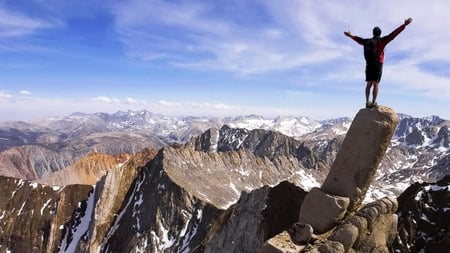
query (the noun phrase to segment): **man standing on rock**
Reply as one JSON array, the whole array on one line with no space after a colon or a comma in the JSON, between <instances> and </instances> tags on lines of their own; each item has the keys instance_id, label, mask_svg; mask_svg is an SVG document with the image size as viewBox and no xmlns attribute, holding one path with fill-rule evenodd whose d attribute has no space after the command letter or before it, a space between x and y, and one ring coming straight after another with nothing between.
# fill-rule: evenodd
<instances>
[{"instance_id":1,"label":"man standing on rock","mask_svg":"<svg viewBox=\"0 0 450 253\"><path fill-rule=\"evenodd\" d=\"M382 74L382 70L384 59L384 49L387 44L395 38L398 34L404 30L406 26L412 22L412 18L409 18L404 21L404 23L388 35L386 36L380 37L381 33L381 29L378 27L373 27L373 37L371 38L364 39L360 37L352 35L349 30L343 33L347 36L351 38L359 44L364 46L364 55L366 62L366 67L365 72L367 85L365 90L366 102L366 108L377 107L376 99L378 94L379 84ZM370 91L373 85L372 102L369 101Z\"/></svg>"}]
</instances>

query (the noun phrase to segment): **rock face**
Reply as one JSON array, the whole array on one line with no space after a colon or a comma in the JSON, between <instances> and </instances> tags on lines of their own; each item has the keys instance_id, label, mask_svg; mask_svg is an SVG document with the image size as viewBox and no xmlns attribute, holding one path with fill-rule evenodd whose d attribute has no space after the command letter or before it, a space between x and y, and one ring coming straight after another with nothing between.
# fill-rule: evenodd
<instances>
[{"instance_id":1,"label":"rock face","mask_svg":"<svg viewBox=\"0 0 450 253\"><path fill-rule=\"evenodd\" d=\"M322 234L333 228L339 221L343 219L347 212L353 212L357 210L362 202L379 165L390 142L398 121L397 115L389 108L384 107L369 109L363 109L358 112L348 132L332 166L329 173L320 189L316 188L311 191L306 197L300 212L299 219L300 223L310 224L313 228L315 233Z\"/></svg>"},{"instance_id":2,"label":"rock face","mask_svg":"<svg viewBox=\"0 0 450 253\"><path fill-rule=\"evenodd\" d=\"M249 193L244 192L238 202L227 210L213 225L207 242L206 242L204 253L231 252L257 252L262 248L265 241L286 229L297 220L297 216L302 202L306 194L302 189L288 182L283 182L272 188L267 186L263 187ZM219 228L214 229L215 226Z\"/></svg>"},{"instance_id":3,"label":"rock face","mask_svg":"<svg viewBox=\"0 0 450 253\"><path fill-rule=\"evenodd\" d=\"M398 198L399 204L398 217L398 234L393 246L393 252L409 253L412 252L447 252L450 247L450 175L448 175L441 180L435 183L417 183L411 186L403 193Z\"/></svg>"},{"instance_id":4,"label":"rock face","mask_svg":"<svg viewBox=\"0 0 450 253\"><path fill-rule=\"evenodd\" d=\"M72 166L81 159L92 153L99 153L113 155L117 155L125 153L134 154L146 148L160 148L165 144L153 135L146 133L137 134L121 133L93 134L76 139L50 144L39 144L27 145L11 148L0 153L0 175L29 180L37 180L47 176L56 171L64 169Z\"/></svg>"},{"instance_id":5,"label":"rock face","mask_svg":"<svg viewBox=\"0 0 450 253\"><path fill-rule=\"evenodd\" d=\"M373 202L365 206L354 215L347 218L338 226L328 238L327 240L337 242L343 245L345 252L353 250L355 252L389 252L389 249L393 242L397 231L397 217L396 213L398 205L396 200L392 198L383 198L383 199Z\"/></svg>"},{"instance_id":6,"label":"rock face","mask_svg":"<svg viewBox=\"0 0 450 253\"><path fill-rule=\"evenodd\" d=\"M264 157L270 160L275 161L281 157L286 157L294 161L302 167L307 169L318 181L323 181L325 174L328 170L331 164L327 161L320 162L320 165L311 163L311 161L315 161L322 157L333 156L332 154L335 150L329 146L322 148L309 146L305 147L301 142L275 131L267 131L259 129L251 130L236 128L231 128L226 125L219 129L211 128L202 135L193 138L187 142L185 146L198 151L207 152L226 152L234 150L248 150L260 157ZM301 184L299 185L309 189L312 187ZM330 146L337 148L338 144Z\"/></svg>"},{"instance_id":7,"label":"rock face","mask_svg":"<svg viewBox=\"0 0 450 253\"><path fill-rule=\"evenodd\" d=\"M78 184L95 185L100 178L106 175L107 171L118 166L126 161L130 155L124 154L114 156L110 155L96 153L92 153L79 160L72 165L68 167L50 174L41 179L33 180L36 182L48 185L63 185Z\"/></svg>"},{"instance_id":8,"label":"rock face","mask_svg":"<svg viewBox=\"0 0 450 253\"><path fill-rule=\"evenodd\" d=\"M389 108L381 106L379 108L365 109L360 110L356 116L346 136L327 177L324 182L321 188L326 193L342 196L350 198L350 202L349 211L354 211L363 200L370 185L374 178L376 172L390 142L398 123L398 118L396 113Z\"/></svg>"},{"instance_id":9,"label":"rock face","mask_svg":"<svg viewBox=\"0 0 450 253\"><path fill-rule=\"evenodd\" d=\"M310 247L307 242L303 242L304 247L302 252L388 252L393 242L397 230L397 203L395 199L386 198L367 205L361 208L361 203L389 144L398 122L397 116L390 108L381 107L370 109L362 109L356 116L346 136L327 177L321 188L313 188L306 196L300 210L299 221L303 226L311 225L314 233L322 237L321 241L316 239ZM265 245L263 253L276 252L300 252L294 246L294 251L288 250L277 244L277 240L270 239ZM296 237L294 232L287 244L298 245L293 241ZM282 238L282 234L275 237Z\"/></svg>"},{"instance_id":10,"label":"rock face","mask_svg":"<svg viewBox=\"0 0 450 253\"><path fill-rule=\"evenodd\" d=\"M3 177L0 176L0 184L3 188L0 192L0 252L57 252L60 250L66 250L67 242L74 241L79 241L82 236L87 232L87 227L92 210L93 202L93 187L84 185L75 185L63 187L55 187L43 186L36 183L32 183L22 180ZM77 232L73 231L76 226L79 230Z\"/></svg>"},{"instance_id":11,"label":"rock face","mask_svg":"<svg viewBox=\"0 0 450 253\"><path fill-rule=\"evenodd\" d=\"M343 219L347 211L350 201L349 197L345 197L334 195L330 195L325 193L318 188L313 188L306 197L301 209L299 217L299 222L311 225L316 233L319 234L327 232L331 228L335 226L339 221Z\"/></svg>"}]
</instances>

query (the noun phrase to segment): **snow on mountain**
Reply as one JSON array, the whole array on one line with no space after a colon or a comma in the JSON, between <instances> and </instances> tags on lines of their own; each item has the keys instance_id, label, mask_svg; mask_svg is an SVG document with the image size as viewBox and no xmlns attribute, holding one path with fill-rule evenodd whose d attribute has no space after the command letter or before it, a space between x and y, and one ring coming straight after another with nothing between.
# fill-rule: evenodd
<instances>
[{"instance_id":1,"label":"snow on mountain","mask_svg":"<svg viewBox=\"0 0 450 253\"><path fill-rule=\"evenodd\" d=\"M161 137L169 142L184 142L188 140L192 137L200 134L212 127L219 128L225 124L233 128L244 128L250 130L257 129L272 130L277 131L289 136L297 138L322 126L321 122L304 117L290 117L286 116L273 118L267 118L262 116L256 115L220 118L198 117L189 116L183 117L170 117L141 110L143 111L120 111L112 114L104 113L96 113L92 114L76 113L63 117L55 117L35 123L38 125L49 128L57 131L66 133L69 136L78 136L84 133L100 132L123 131L148 131Z\"/></svg>"},{"instance_id":2,"label":"snow on mountain","mask_svg":"<svg viewBox=\"0 0 450 253\"><path fill-rule=\"evenodd\" d=\"M119 132L124 133L145 133L156 137L166 144L179 143L186 143L193 137L198 136L213 128L219 129L226 125L230 128L226 134L221 136L220 143L228 142L233 149L239 148L249 132L232 130L237 129L276 131L303 143L302 152L313 152L317 157L309 157L311 165L322 161L326 157L328 163L333 160L342 140L350 126L352 119L348 118L339 118L321 121L313 120L303 116L294 117L282 116L274 118L269 118L257 115L220 118L194 117L172 117L143 111L120 111L112 114L104 113L87 114L83 113L76 113L63 117L54 117L37 123L3 123L0 127L0 140L4 141L4 149L10 148L7 143L13 143L18 146L26 144L30 145L48 141L52 143L66 143L83 138L87 140L99 134L108 135ZM380 184L372 196L393 192L400 192L405 189L407 185L414 181L421 181L438 180L449 170L445 168L450 153L449 142L449 132L450 122L435 116L417 118L403 114L399 114L400 122L376 177ZM219 139L211 140L212 149L217 150ZM21 139L12 139L12 136L19 136ZM254 143L254 148L259 143Z\"/></svg>"},{"instance_id":3,"label":"snow on mountain","mask_svg":"<svg viewBox=\"0 0 450 253\"><path fill-rule=\"evenodd\" d=\"M95 187L78 185L55 188L46 187L35 183L27 184L5 177L0 178L7 194L1 195L0 209L9 211L0 212L0 222L11 222L14 226L2 226L4 237L13 239L8 248L18 244L15 239L31 238L20 252L29 252L32 247L48 248L53 252L83 248L96 252L109 252L110 248L122 252L144 250L186 252L197 248L208 233L207 229L223 222L223 218L234 216L240 212L222 213L248 192L254 189L262 189L260 198L268 201L291 196L285 190L275 197L269 198L267 185L274 186L282 180L286 180L306 190L320 185L339 149L352 120L347 117L323 121L316 121L303 117L278 117L273 119L255 115L224 118L182 117L169 117L144 111L129 111L110 114L104 113L87 114L79 113L35 123L0 125L0 140L14 140L17 145L35 151L26 153L20 148L8 157L11 164L36 158L36 154L46 154L41 169L56 161L62 161L58 168L75 162L75 158L62 160L61 151L83 157L93 148L108 151L112 147L121 152L145 147L123 147L123 145L160 145L175 144L159 150L157 157L137 163L129 161L110 170ZM450 173L449 122L438 117L416 118L406 115L400 115L400 123L368 193L366 202L386 196L397 196L414 181L429 182ZM31 217L43 235L38 237L29 236L30 230L22 230L23 226L31 223L23 217ZM12 149L0 153L0 160ZM426 197L425 193L414 196ZM252 212L250 217L259 217ZM296 210L295 219L299 216Z\"/></svg>"}]
</instances>

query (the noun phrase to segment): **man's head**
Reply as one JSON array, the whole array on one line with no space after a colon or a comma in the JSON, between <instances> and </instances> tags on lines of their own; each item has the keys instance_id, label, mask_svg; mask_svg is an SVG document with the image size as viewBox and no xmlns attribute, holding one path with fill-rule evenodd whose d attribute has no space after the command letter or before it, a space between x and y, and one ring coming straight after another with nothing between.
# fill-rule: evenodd
<instances>
[{"instance_id":1,"label":"man's head","mask_svg":"<svg viewBox=\"0 0 450 253\"><path fill-rule=\"evenodd\" d=\"M375 37L379 37L381 34L381 29L378 27L374 27L373 30L373 36Z\"/></svg>"}]
</instances>

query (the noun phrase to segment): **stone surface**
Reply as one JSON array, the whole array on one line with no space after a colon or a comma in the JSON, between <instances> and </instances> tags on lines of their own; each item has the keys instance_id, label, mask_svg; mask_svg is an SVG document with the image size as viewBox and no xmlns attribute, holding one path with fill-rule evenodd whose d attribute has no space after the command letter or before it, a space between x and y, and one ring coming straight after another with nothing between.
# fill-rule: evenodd
<instances>
[{"instance_id":1,"label":"stone surface","mask_svg":"<svg viewBox=\"0 0 450 253\"><path fill-rule=\"evenodd\" d=\"M305 247L305 246L294 243L291 237L287 231L283 231L283 232L279 234L265 242L261 251L261 253L298 253L302 251Z\"/></svg>"},{"instance_id":2,"label":"stone surface","mask_svg":"<svg viewBox=\"0 0 450 253\"><path fill-rule=\"evenodd\" d=\"M95 191L96 197L96 202L93 217L90 226L90 235L89 248L91 252L98 252L105 237L114 220L119 212L121 207L126 200L126 195L138 175L138 168L143 166L148 162L155 157L154 150L148 150L146 149L132 157L122 166L109 171L105 177L97 183Z\"/></svg>"},{"instance_id":3,"label":"stone surface","mask_svg":"<svg viewBox=\"0 0 450 253\"><path fill-rule=\"evenodd\" d=\"M319 247L319 252L322 253L344 253L345 251L344 247L342 244L342 243L334 241L326 241L324 244Z\"/></svg>"},{"instance_id":4,"label":"stone surface","mask_svg":"<svg viewBox=\"0 0 450 253\"><path fill-rule=\"evenodd\" d=\"M357 227L350 223L345 223L336 230L333 233L328 239L333 241L337 241L341 243L344 247L345 251L348 251L353 245L358 237L359 233L359 229Z\"/></svg>"},{"instance_id":5,"label":"stone surface","mask_svg":"<svg viewBox=\"0 0 450 253\"><path fill-rule=\"evenodd\" d=\"M322 185L321 189L330 194L344 196L350 198L350 202L349 211L354 211L363 200L378 167L384 155L393 135L399 120L397 114L391 109L387 107L381 106L379 108L361 109L355 117L327 177Z\"/></svg>"},{"instance_id":6,"label":"stone surface","mask_svg":"<svg viewBox=\"0 0 450 253\"><path fill-rule=\"evenodd\" d=\"M210 236L205 245L204 253L253 252L259 252L263 247L264 242L274 237L279 238L274 240L263 248L275 250L280 245L287 249L291 249L294 244L289 235L285 231L297 220L299 209L306 192L288 182L283 182L273 188L266 186L248 193L244 192L238 202L213 223ZM295 246L294 249L299 248Z\"/></svg>"},{"instance_id":7,"label":"stone surface","mask_svg":"<svg viewBox=\"0 0 450 253\"><path fill-rule=\"evenodd\" d=\"M307 244L310 240L313 234L313 229L311 225L303 223L297 222L290 228L289 233L291 236L293 241L297 244L304 245L302 244Z\"/></svg>"},{"instance_id":8,"label":"stone surface","mask_svg":"<svg viewBox=\"0 0 450 253\"><path fill-rule=\"evenodd\" d=\"M0 184L2 188L0 192L0 252L59 252L59 248L63 247L68 238L73 236L72 226L77 223L80 223L82 219L91 215L92 206L87 203L92 203L93 197L93 187L85 185L74 185L62 187L57 187L43 186L36 183L32 183L27 181L0 176ZM79 231L81 235L86 232L87 226L83 231Z\"/></svg>"},{"instance_id":9,"label":"stone surface","mask_svg":"<svg viewBox=\"0 0 450 253\"><path fill-rule=\"evenodd\" d=\"M391 209L383 208L386 202L396 201L395 199L385 198L371 203L365 206L353 216L343 221L343 224L337 227L329 239L340 241L346 249L351 248L357 252L371 252L376 249L389 248L392 244L397 231L397 220L396 209ZM353 238L355 231L358 231L357 238ZM393 202L390 206L397 206Z\"/></svg>"},{"instance_id":10,"label":"stone surface","mask_svg":"<svg viewBox=\"0 0 450 253\"><path fill-rule=\"evenodd\" d=\"M313 188L306 196L300 210L299 222L304 223L310 224L313 228L315 233L323 233L329 230L337 224L344 216L347 210L349 203L349 198L338 196L334 196L327 194L323 192L318 188Z\"/></svg>"},{"instance_id":11,"label":"stone surface","mask_svg":"<svg viewBox=\"0 0 450 253\"><path fill-rule=\"evenodd\" d=\"M385 198L368 204L355 213L347 217L338 225L334 229L330 236L326 237L323 243L315 244L304 251L309 253L318 252L331 252L335 253L342 252L353 252L357 253L376 252L383 252L392 247L393 242L397 232L397 220L396 209L390 209L386 208L386 204L392 201L396 202L396 199ZM396 203L390 203L390 206L396 206Z\"/></svg>"}]
</instances>

